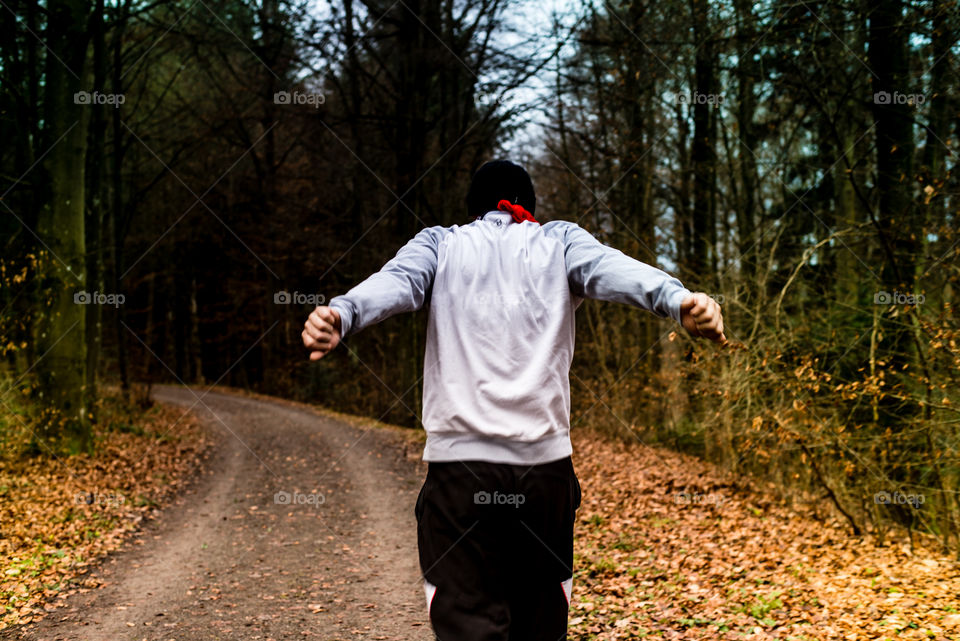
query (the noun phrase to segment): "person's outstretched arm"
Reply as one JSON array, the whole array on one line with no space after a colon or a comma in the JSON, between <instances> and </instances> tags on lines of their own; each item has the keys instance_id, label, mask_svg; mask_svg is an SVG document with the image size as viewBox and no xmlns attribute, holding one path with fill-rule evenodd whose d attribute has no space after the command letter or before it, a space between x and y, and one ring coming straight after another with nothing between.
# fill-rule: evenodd
<instances>
[{"instance_id":1,"label":"person's outstretched arm","mask_svg":"<svg viewBox=\"0 0 960 641\"><path fill-rule=\"evenodd\" d=\"M686 289L679 280L661 270L629 257L618 250L602 244L591 234L575 224L559 222L545 225L545 231L562 239L565 250L565 260L571 292L581 297L623 303L642 308L662 317L670 316L684 327L692 336L701 336L720 343L726 342L720 305L705 293L693 293Z\"/></svg>"},{"instance_id":2,"label":"person's outstretched arm","mask_svg":"<svg viewBox=\"0 0 960 641\"><path fill-rule=\"evenodd\" d=\"M437 268L439 245L447 230L443 227L425 228L399 250L395 257L386 263L380 271L372 275L344 295L333 298L327 306L319 306L308 316L302 336L305 347L310 351L310 360L318 360L335 348L342 338L396 314L420 309L425 301L433 284Z\"/></svg>"}]
</instances>

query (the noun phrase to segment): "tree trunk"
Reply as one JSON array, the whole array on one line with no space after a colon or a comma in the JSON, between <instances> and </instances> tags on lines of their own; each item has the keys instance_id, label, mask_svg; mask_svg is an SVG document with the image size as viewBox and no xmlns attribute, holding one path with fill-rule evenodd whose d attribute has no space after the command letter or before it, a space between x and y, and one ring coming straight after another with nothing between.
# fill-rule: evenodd
<instances>
[{"instance_id":1,"label":"tree trunk","mask_svg":"<svg viewBox=\"0 0 960 641\"><path fill-rule=\"evenodd\" d=\"M715 131L712 102L715 98L715 74L712 38L709 33L707 0L691 0L695 42L697 47L695 63L695 87L689 98L693 108L694 131L691 159L694 177L693 182L692 234L690 262L688 266L692 286L707 289L713 288L715 274L710 271L715 265L715 248L713 240L715 236Z\"/></svg>"},{"instance_id":2,"label":"tree trunk","mask_svg":"<svg viewBox=\"0 0 960 641\"><path fill-rule=\"evenodd\" d=\"M950 11L956 11L952 3L947 3L942 0L932 0L932 51L933 65L930 69L929 122L923 151L924 179L926 194L922 229L935 230L946 223L946 199L943 194L947 175L945 161L946 144L949 136L948 111L949 87L947 77L952 61L951 47L954 40L954 33L948 20ZM939 258L947 246L943 245L933 253ZM924 232L921 241L927 238Z\"/></svg>"},{"instance_id":3,"label":"tree trunk","mask_svg":"<svg viewBox=\"0 0 960 641\"><path fill-rule=\"evenodd\" d=\"M103 264L103 211L105 206L101 184L106 123L104 110L113 108L107 105L90 105L92 119L87 157L86 218L85 234L87 243L87 291L105 292L105 282ZM97 398L97 372L101 350L103 306L98 304L86 306L86 338L87 348L86 381L88 394L92 398ZM91 21L92 29L94 90L103 93L105 86L104 0L97 0Z\"/></svg>"},{"instance_id":4,"label":"tree trunk","mask_svg":"<svg viewBox=\"0 0 960 641\"><path fill-rule=\"evenodd\" d=\"M123 241L125 234L124 194L123 189L122 170L124 162L123 126L119 109L114 109L111 114L112 142L111 164L112 180L109 234L111 252L113 292L117 293L121 292L122 277L125 270L123 255ZM112 88L115 93L123 93L123 52L122 45L128 17L131 0L126 0L114 26L112 36ZM126 395L130 388L130 383L127 346L127 332L123 327L125 320L125 307L121 305L114 314L114 331L117 344L117 361L122 393Z\"/></svg>"},{"instance_id":5,"label":"tree trunk","mask_svg":"<svg viewBox=\"0 0 960 641\"><path fill-rule=\"evenodd\" d=\"M45 41L50 50L46 60L46 77L44 103L46 143L52 146L45 161L50 198L39 214L38 233L50 251L43 258L36 365L39 387L48 410L41 430L44 437L59 437L70 451L89 450L91 445L86 371L87 357L85 307L77 303L86 302L80 292L85 285L84 166L90 105L78 104L74 95L82 89L88 36L86 25L88 3L81 0L59 0L48 3L48 23Z\"/></svg>"},{"instance_id":6,"label":"tree trunk","mask_svg":"<svg viewBox=\"0 0 960 641\"><path fill-rule=\"evenodd\" d=\"M875 75L873 109L876 125L877 147L877 191L879 195L879 210L874 221L886 259L881 269L882 291L913 294L915 281L915 263L919 246L919 233L912 191L914 176L912 163L914 148L912 125L914 107L899 98L910 86L908 55L909 30L904 25L902 0L880 0L874 4L870 19L869 42L869 64ZM892 372L901 372L909 362L908 353L912 350L909 329L901 320L885 315L881 359ZM891 400L880 405L885 409L881 420L898 429L903 426L902 418L906 410Z\"/></svg>"},{"instance_id":7,"label":"tree trunk","mask_svg":"<svg viewBox=\"0 0 960 641\"><path fill-rule=\"evenodd\" d=\"M742 193L736 213L737 229L737 249L742 282L746 288L746 300L752 300L754 291L760 288L754 279L758 270L756 245L758 177L755 149L758 141L757 129L754 123L756 109L755 86L759 73L754 57L757 37L754 16L752 10L753 3L748 0L737 0L736 5L738 25L737 35L738 73L738 89L737 120L740 145L737 159L742 187Z\"/></svg>"}]
</instances>

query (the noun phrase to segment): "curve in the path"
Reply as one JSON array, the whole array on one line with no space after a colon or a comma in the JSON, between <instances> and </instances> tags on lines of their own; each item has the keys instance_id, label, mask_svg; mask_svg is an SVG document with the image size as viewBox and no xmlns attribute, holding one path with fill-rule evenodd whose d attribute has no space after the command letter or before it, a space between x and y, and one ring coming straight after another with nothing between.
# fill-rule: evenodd
<instances>
[{"instance_id":1,"label":"curve in the path","mask_svg":"<svg viewBox=\"0 0 960 641\"><path fill-rule=\"evenodd\" d=\"M100 588L67 598L67 608L56 609L40 622L21 631L24 639L95 641L149 640L208 641L218 639L433 640L426 615L418 568L413 507L425 470L406 458L403 438L383 430L362 430L291 404L174 387L159 387L154 394L158 401L193 409L221 437L203 475L131 544L109 557L97 571L104 584Z\"/></svg>"}]
</instances>

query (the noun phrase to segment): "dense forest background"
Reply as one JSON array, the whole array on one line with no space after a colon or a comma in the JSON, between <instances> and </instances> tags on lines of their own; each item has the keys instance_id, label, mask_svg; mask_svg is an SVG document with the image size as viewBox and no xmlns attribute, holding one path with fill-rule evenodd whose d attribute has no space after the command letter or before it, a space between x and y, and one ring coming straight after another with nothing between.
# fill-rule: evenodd
<instances>
[{"instance_id":1,"label":"dense forest background","mask_svg":"<svg viewBox=\"0 0 960 641\"><path fill-rule=\"evenodd\" d=\"M371 274L423 226L467 224L463 200L470 175L483 160L506 156L528 165L538 190L538 220L571 219L629 255L671 271L724 305L729 346L721 348L693 341L673 324L625 307L588 301L579 310L572 422L697 453L732 470L771 479L786 496L813 491L857 533L883 534L895 523L926 532L960 553L960 493L957 282L960 277L956 171L960 122L959 10L956 0L647 1L545 5L531 0L333 0L329 3L198 0L3 0L0 7L0 388L0 439L30 433L31 453L90 450L103 386L116 386L135 398L152 381L233 385L310 401L413 427L418 424L425 310L353 337L319 363L308 363L299 339L307 312Z\"/></svg>"}]
</instances>

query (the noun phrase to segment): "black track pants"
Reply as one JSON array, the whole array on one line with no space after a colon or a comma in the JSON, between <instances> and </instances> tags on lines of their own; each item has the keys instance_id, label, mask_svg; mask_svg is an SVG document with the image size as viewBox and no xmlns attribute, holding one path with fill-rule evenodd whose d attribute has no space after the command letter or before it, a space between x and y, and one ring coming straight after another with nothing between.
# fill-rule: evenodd
<instances>
[{"instance_id":1,"label":"black track pants","mask_svg":"<svg viewBox=\"0 0 960 641\"><path fill-rule=\"evenodd\" d=\"M423 574L428 610L435 634L440 641L564 641L572 579L574 515L580 504L580 488L570 457L534 466L467 461L429 464L427 477L416 504L420 566Z\"/></svg>"}]
</instances>

